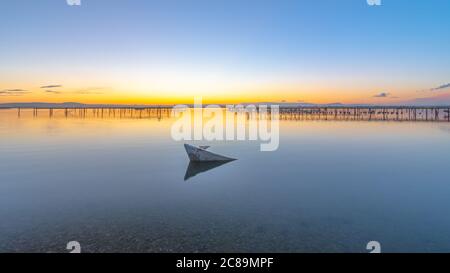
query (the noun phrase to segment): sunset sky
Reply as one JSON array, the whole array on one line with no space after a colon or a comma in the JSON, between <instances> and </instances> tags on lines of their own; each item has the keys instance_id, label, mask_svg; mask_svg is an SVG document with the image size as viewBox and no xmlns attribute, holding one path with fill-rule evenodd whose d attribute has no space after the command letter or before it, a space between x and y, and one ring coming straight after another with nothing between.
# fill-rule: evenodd
<instances>
[{"instance_id":1,"label":"sunset sky","mask_svg":"<svg viewBox=\"0 0 450 273\"><path fill-rule=\"evenodd\" d=\"M68 6L65 0L8 0L0 3L0 102L60 102L73 101L87 103L191 103L194 96L202 95L205 102L228 103L274 101L322 103L405 103L422 99L440 102L450 101L450 0L382 0L382 6L369 6L365 0L295 0L290 1L234 0L177 1L121 0L82 0L82 6Z\"/></svg>"}]
</instances>

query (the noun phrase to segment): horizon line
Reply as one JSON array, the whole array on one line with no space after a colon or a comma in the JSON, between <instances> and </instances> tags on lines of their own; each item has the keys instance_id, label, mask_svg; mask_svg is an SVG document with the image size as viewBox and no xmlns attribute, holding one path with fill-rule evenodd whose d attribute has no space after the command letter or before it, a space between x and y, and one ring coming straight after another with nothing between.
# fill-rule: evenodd
<instances>
[{"instance_id":1,"label":"horizon line","mask_svg":"<svg viewBox=\"0 0 450 273\"><path fill-rule=\"evenodd\" d=\"M195 107L195 104L191 103L185 104L129 104L97 103L61 102L63 103L43 102L12 102L10 103L0 103L0 109L10 109L21 108L25 109L38 108L62 108L60 109L69 108L88 108L90 107L95 108L122 107L139 108L152 107L171 108L177 105L184 105L190 108ZM202 104L206 106L211 105L216 105L221 107L230 105L234 106L239 105L278 105L281 107L301 107L305 108L324 107L364 107L409 108L431 107L434 108L450 108L450 104L378 104L356 103L346 104L348 103L318 103L296 102L243 102L241 103L222 103Z\"/></svg>"}]
</instances>

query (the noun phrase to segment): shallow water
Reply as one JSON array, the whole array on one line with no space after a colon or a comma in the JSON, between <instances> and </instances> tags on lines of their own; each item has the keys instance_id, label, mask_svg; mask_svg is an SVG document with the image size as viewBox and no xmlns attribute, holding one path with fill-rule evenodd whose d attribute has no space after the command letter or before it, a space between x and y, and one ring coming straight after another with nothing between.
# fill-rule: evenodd
<instances>
[{"instance_id":1,"label":"shallow water","mask_svg":"<svg viewBox=\"0 0 450 273\"><path fill-rule=\"evenodd\" d=\"M66 252L67 241L80 241L83 252L364 252L367 242L374 240L379 241L384 252L450 252L450 167L450 122L351 121L283 120L280 124L280 148L275 152L260 152L258 142L212 142L214 151L240 159L201 173L184 181L189 163L182 144L171 139L170 130L173 118L125 118L64 116L59 109L51 117L45 111L34 118L31 111L23 110L19 118L16 110L0 110L0 252Z\"/></svg>"}]
</instances>

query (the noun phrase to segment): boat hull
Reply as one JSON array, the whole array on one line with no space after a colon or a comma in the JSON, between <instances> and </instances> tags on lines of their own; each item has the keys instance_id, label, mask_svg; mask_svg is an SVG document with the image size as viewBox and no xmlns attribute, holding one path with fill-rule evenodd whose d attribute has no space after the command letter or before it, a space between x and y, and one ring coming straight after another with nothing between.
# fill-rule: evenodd
<instances>
[{"instance_id":1,"label":"boat hull","mask_svg":"<svg viewBox=\"0 0 450 273\"><path fill-rule=\"evenodd\" d=\"M237 159L235 159L220 155L216 154L194 146L186 144L184 144L184 146L190 160L190 161L195 162L209 162L228 161L233 161Z\"/></svg>"}]
</instances>

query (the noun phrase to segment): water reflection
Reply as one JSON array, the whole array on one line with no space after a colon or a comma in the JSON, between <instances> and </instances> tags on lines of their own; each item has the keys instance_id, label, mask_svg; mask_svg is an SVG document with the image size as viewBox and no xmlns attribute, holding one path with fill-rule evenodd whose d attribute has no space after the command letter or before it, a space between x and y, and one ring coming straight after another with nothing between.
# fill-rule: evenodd
<instances>
[{"instance_id":1,"label":"water reflection","mask_svg":"<svg viewBox=\"0 0 450 273\"><path fill-rule=\"evenodd\" d=\"M0 252L65 252L67 242L75 240L81 242L83 252L258 252L366 252L367 242L374 240L381 242L384 252L450 252L450 222L450 186L448 182L450 155L449 122L435 122L429 110L427 122L406 121L402 122L353 120L354 114L337 112L336 122L334 114L294 112L282 115L280 125L280 149L269 153L260 152L258 142L209 142L219 154L229 154L239 159L239 164L190 164L186 171L187 161L182 143L172 140L170 132L174 120L161 111L102 110L68 110L54 110L51 117L48 110L40 109L35 117L32 110L22 109L18 119L17 109L0 111ZM189 182L182 183L184 171ZM366 120L368 115L360 112Z\"/></svg>"},{"instance_id":2,"label":"water reflection","mask_svg":"<svg viewBox=\"0 0 450 273\"><path fill-rule=\"evenodd\" d=\"M447 107L384 107L346 107L332 107L280 108L279 117L280 120L294 120L298 121L313 120L321 120L330 121L334 120L357 121L433 121L450 122L450 109ZM40 108L28 109L8 109L5 111L13 111L18 118L33 116L34 118L41 117L49 118L82 119L92 118L105 119L155 119L159 120L171 118L172 111L172 107L155 107L153 108L83 108L49 109ZM247 120L251 116L247 114ZM225 107L223 111L228 111ZM260 116L256 115L254 117L258 118Z\"/></svg>"},{"instance_id":3,"label":"water reflection","mask_svg":"<svg viewBox=\"0 0 450 273\"><path fill-rule=\"evenodd\" d=\"M195 176L201 173L203 173L211 170L231 162L235 160L231 160L229 161L225 161L205 162L193 162L191 161L187 167L184 179L186 181Z\"/></svg>"}]
</instances>

